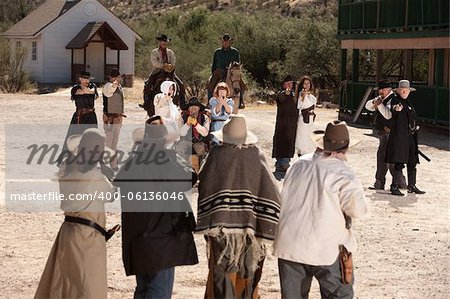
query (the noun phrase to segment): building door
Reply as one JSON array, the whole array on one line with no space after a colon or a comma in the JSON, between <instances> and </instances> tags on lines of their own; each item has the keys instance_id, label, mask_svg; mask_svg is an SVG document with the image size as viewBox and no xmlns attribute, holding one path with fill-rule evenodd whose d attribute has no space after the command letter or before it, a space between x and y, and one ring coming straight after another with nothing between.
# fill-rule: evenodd
<instances>
[{"instance_id":1,"label":"building door","mask_svg":"<svg viewBox=\"0 0 450 299\"><path fill-rule=\"evenodd\" d=\"M104 43L96 42L91 42L86 49L86 69L90 72L92 77L93 77L92 81L97 82L104 82L104 63L105 65L104 56Z\"/></svg>"}]
</instances>

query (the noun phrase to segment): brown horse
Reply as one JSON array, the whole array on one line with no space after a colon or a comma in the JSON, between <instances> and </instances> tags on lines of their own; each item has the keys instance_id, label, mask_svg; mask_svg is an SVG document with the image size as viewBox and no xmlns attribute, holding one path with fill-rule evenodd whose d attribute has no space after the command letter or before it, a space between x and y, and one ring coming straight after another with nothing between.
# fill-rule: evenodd
<instances>
[{"instance_id":1,"label":"brown horse","mask_svg":"<svg viewBox=\"0 0 450 299\"><path fill-rule=\"evenodd\" d=\"M241 72L242 63L234 62L229 64L226 80L227 85L230 87L231 93L230 97L234 100L234 106L233 113L237 114L239 109L245 108L244 102L240 100L240 94L246 90L245 82L242 79L242 70Z\"/></svg>"},{"instance_id":2,"label":"brown horse","mask_svg":"<svg viewBox=\"0 0 450 299\"><path fill-rule=\"evenodd\" d=\"M215 70L209 80L207 87L209 94L212 95L215 87L218 83L222 82L226 82L229 87L231 92L230 96L234 101L234 106L233 113L238 113L238 108L241 109L245 108L245 105L243 101L240 101L240 93L245 91L247 88L245 83L242 78L242 73L241 69L242 67L242 63L236 62L231 62L226 70Z\"/></svg>"},{"instance_id":3,"label":"brown horse","mask_svg":"<svg viewBox=\"0 0 450 299\"><path fill-rule=\"evenodd\" d=\"M169 80L174 82L177 84L176 93L173 100L174 104L180 107L181 110L186 110L187 108L185 97L185 88L183 83L177 76L174 71L168 72L161 70L157 75L154 80L150 80L151 76L144 84L143 97L144 103L139 105L139 106L145 110L150 117L155 114L154 102L153 102L155 95L161 92L160 89L162 82Z\"/></svg>"}]
</instances>

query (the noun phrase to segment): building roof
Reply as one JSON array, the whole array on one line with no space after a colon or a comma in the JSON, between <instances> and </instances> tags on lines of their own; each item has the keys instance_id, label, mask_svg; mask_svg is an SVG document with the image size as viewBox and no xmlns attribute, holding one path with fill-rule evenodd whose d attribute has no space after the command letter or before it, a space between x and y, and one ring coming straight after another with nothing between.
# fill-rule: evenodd
<instances>
[{"instance_id":1,"label":"building roof","mask_svg":"<svg viewBox=\"0 0 450 299\"><path fill-rule=\"evenodd\" d=\"M23 36L34 36L51 23L65 13L71 8L82 0L64 1L66 0L48 0L20 21L14 25L2 35L6 37Z\"/></svg>"},{"instance_id":2,"label":"building roof","mask_svg":"<svg viewBox=\"0 0 450 299\"><path fill-rule=\"evenodd\" d=\"M47 0L47 1L29 14L24 18L14 25L2 35L7 38L20 37L31 37L35 36L54 21L64 14L82 0ZM141 41L142 37L101 3L97 1L96 2L102 6L126 26L135 33L137 39Z\"/></svg>"},{"instance_id":3,"label":"building roof","mask_svg":"<svg viewBox=\"0 0 450 299\"><path fill-rule=\"evenodd\" d=\"M87 46L91 39L98 33L105 45L112 49L117 50L128 50L128 46L120 38L109 25L107 22L90 22L66 45L66 49L81 49Z\"/></svg>"}]
</instances>

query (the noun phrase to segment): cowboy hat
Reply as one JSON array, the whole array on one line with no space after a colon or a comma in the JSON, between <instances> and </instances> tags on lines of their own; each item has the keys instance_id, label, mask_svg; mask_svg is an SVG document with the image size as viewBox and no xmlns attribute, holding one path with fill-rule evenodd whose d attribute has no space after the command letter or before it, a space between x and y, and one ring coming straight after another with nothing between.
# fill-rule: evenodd
<instances>
[{"instance_id":1,"label":"cowboy hat","mask_svg":"<svg viewBox=\"0 0 450 299\"><path fill-rule=\"evenodd\" d=\"M96 160L104 155L104 153L107 153L107 156L112 157L115 153L115 151L109 147L105 146L105 137L99 133L101 132L96 128L90 128L85 130L82 134L74 134L69 137L66 142L68 150L75 155L84 151L84 155L88 156L85 158Z\"/></svg>"},{"instance_id":2,"label":"cowboy hat","mask_svg":"<svg viewBox=\"0 0 450 299\"><path fill-rule=\"evenodd\" d=\"M188 103L187 104L187 108L189 108L191 106L197 106L202 110L206 109L206 106L201 103L198 99L197 97L194 97L190 98Z\"/></svg>"},{"instance_id":3,"label":"cowboy hat","mask_svg":"<svg viewBox=\"0 0 450 299\"><path fill-rule=\"evenodd\" d=\"M224 34L222 38L223 41L228 41L232 40L232 37L228 34Z\"/></svg>"},{"instance_id":4,"label":"cowboy hat","mask_svg":"<svg viewBox=\"0 0 450 299\"><path fill-rule=\"evenodd\" d=\"M132 136L133 142L142 141L144 140L152 143L165 142L167 138L168 132L168 131L165 125L161 124L152 124L147 121L145 125L145 128L137 128L132 132Z\"/></svg>"},{"instance_id":5,"label":"cowboy hat","mask_svg":"<svg viewBox=\"0 0 450 299\"><path fill-rule=\"evenodd\" d=\"M220 131L210 133L215 136L218 140L224 143L239 145L248 144L252 144L257 143L258 139L255 134L247 130L246 122L245 117L241 115L237 115L233 114L228 121L226 121L224 125Z\"/></svg>"},{"instance_id":6,"label":"cowboy hat","mask_svg":"<svg viewBox=\"0 0 450 299\"><path fill-rule=\"evenodd\" d=\"M170 42L171 40L172 39L168 38L168 36L164 34L161 34L157 36L156 39L160 41Z\"/></svg>"},{"instance_id":7,"label":"cowboy hat","mask_svg":"<svg viewBox=\"0 0 450 299\"><path fill-rule=\"evenodd\" d=\"M410 82L407 80L400 80L397 88L393 90L395 91L402 88L406 88L410 90L411 91L416 91L416 89L412 87L410 87Z\"/></svg>"},{"instance_id":8,"label":"cowboy hat","mask_svg":"<svg viewBox=\"0 0 450 299\"><path fill-rule=\"evenodd\" d=\"M109 76L112 77L117 77L121 75L119 69L117 68L113 68L110 72Z\"/></svg>"},{"instance_id":9,"label":"cowboy hat","mask_svg":"<svg viewBox=\"0 0 450 299\"><path fill-rule=\"evenodd\" d=\"M293 79L291 75L287 75L283 80L281 83L284 84L284 83L293 81Z\"/></svg>"},{"instance_id":10,"label":"cowboy hat","mask_svg":"<svg viewBox=\"0 0 450 299\"><path fill-rule=\"evenodd\" d=\"M332 152L346 149L352 147L360 142L360 140L350 139L349 133L347 125L345 121L335 120L329 123L328 123L325 131L315 131L312 137L313 142L315 143L317 147L323 150Z\"/></svg>"},{"instance_id":11,"label":"cowboy hat","mask_svg":"<svg viewBox=\"0 0 450 299\"><path fill-rule=\"evenodd\" d=\"M79 77L89 79L91 79L91 75L90 72L83 70L82 70L79 75Z\"/></svg>"},{"instance_id":12,"label":"cowboy hat","mask_svg":"<svg viewBox=\"0 0 450 299\"><path fill-rule=\"evenodd\" d=\"M385 80L381 80L379 81L378 82L378 86L374 88L374 90L378 90L386 88L392 88L392 87L389 81Z\"/></svg>"}]
</instances>

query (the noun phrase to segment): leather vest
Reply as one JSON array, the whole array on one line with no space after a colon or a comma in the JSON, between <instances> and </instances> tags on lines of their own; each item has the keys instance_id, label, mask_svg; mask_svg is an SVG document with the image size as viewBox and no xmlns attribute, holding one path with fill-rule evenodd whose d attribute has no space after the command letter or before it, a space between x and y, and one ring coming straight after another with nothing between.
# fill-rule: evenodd
<instances>
[{"instance_id":1,"label":"leather vest","mask_svg":"<svg viewBox=\"0 0 450 299\"><path fill-rule=\"evenodd\" d=\"M106 108L104 112L111 114L123 114L124 110L124 104L123 91L121 86L119 85L111 97L105 97L103 94L105 105L106 103L105 108Z\"/></svg>"}]
</instances>

